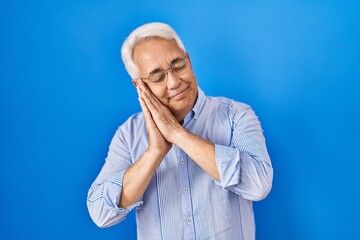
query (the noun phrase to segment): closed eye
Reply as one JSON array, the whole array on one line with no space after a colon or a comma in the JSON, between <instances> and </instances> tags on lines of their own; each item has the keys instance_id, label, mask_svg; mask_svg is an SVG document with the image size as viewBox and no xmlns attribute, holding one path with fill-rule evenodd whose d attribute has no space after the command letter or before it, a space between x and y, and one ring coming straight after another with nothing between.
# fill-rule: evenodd
<instances>
[{"instance_id":1,"label":"closed eye","mask_svg":"<svg viewBox=\"0 0 360 240\"><path fill-rule=\"evenodd\" d=\"M152 76L164 70L160 69L162 68L157 68L153 70L149 73L149 76Z\"/></svg>"},{"instance_id":2,"label":"closed eye","mask_svg":"<svg viewBox=\"0 0 360 240\"><path fill-rule=\"evenodd\" d=\"M161 82L165 79L165 75L166 75L164 71L159 71L155 73L151 75L150 75L148 79L152 82L157 83Z\"/></svg>"},{"instance_id":3,"label":"closed eye","mask_svg":"<svg viewBox=\"0 0 360 240\"><path fill-rule=\"evenodd\" d=\"M172 60L171 59L171 63L170 61L171 66L176 65L179 61L180 63L183 59L184 58L178 57L176 58Z\"/></svg>"},{"instance_id":4,"label":"closed eye","mask_svg":"<svg viewBox=\"0 0 360 240\"><path fill-rule=\"evenodd\" d=\"M181 59L172 65L172 69L176 72L179 72L183 70L184 69L185 69L187 61L186 63L186 59Z\"/></svg>"}]
</instances>

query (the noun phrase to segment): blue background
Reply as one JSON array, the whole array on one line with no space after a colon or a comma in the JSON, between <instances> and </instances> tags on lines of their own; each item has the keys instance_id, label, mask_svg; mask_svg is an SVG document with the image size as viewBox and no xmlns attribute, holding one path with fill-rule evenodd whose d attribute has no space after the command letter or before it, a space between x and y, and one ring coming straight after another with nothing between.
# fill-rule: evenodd
<instances>
[{"instance_id":1,"label":"blue background","mask_svg":"<svg viewBox=\"0 0 360 240\"><path fill-rule=\"evenodd\" d=\"M273 190L265 201L254 203L257 225L257 239L360 239L359 222L360 173L359 117L360 65L360 3L353 1L188 1L26 1L0 0L0 7L0 191L0 239L135 239L136 231L133 213L122 224L106 229L100 229L93 224L86 209L87 190L102 166L111 139L117 127L133 113L139 110L136 92L121 62L119 50L124 39L134 28L146 22L163 21L173 26L183 40L190 55L199 84L207 95L223 95L252 105L262 122L274 168Z\"/></svg>"}]
</instances>

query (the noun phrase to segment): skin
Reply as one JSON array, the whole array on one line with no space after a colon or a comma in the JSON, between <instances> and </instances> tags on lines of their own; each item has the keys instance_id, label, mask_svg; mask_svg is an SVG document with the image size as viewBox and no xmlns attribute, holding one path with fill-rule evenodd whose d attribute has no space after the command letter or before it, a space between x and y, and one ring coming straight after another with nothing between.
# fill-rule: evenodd
<instances>
[{"instance_id":1,"label":"skin","mask_svg":"<svg viewBox=\"0 0 360 240\"><path fill-rule=\"evenodd\" d=\"M220 180L219 173L216 166L215 155L215 146L214 144L195 135L182 127L182 123L187 113L189 113L196 102L198 89L197 82L189 59L188 69L179 75L172 74L169 70L165 82L155 84L150 82L145 82L140 79L132 80L138 91L140 105L144 115L149 142L148 148L138 160L126 171L123 181L123 187L119 203L119 207L126 208L140 199L144 193L157 168L165 156L171 148L172 144L176 144L180 148L188 155L206 172L214 179ZM154 38L145 41L135 47L134 50L133 59L139 70L141 77L147 78L151 72L157 69L167 70L174 59L189 56L181 50L177 45L175 41L158 38Z\"/></svg>"}]
</instances>

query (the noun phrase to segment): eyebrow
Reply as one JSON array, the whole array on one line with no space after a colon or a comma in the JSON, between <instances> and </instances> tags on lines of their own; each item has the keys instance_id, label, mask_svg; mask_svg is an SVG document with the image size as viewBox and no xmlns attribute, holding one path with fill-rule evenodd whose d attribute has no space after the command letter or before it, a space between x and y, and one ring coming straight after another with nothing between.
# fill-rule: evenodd
<instances>
[{"instance_id":1,"label":"eyebrow","mask_svg":"<svg viewBox=\"0 0 360 240\"><path fill-rule=\"evenodd\" d=\"M183 59L182 57L177 57L171 61L170 64L171 65L172 65Z\"/></svg>"},{"instance_id":2,"label":"eyebrow","mask_svg":"<svg viewBox=\"0 0 360 240\"><path fill-rule=\"evenodd\" d=\"M170 61L170 66L171 66L184 58L181 57L177 57L173 59ZM149 74L149 76L150 76L159 72L163 70L162 68L156 68L152 70Z\"/></svg>"},{"instance_id":3,"label":"eyebrow","mask_svg":"<svg viewBox=\"0 0 360 240\"><path fill-rule=\"evenodd\" d=\"M150 76L157 73L162 71L162 69L161 68L157 68L153 70L149 73L149 77Z\"/></svg>"}]
</instances>

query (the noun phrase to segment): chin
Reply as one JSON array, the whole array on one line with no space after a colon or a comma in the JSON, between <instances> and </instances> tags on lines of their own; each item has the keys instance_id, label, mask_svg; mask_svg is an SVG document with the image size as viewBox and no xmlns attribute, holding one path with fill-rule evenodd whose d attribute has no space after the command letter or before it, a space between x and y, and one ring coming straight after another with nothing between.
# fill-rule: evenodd
<instances>
[{"instance_id":1,"label":"chin","mask_svg":"<svg viewBox=\"0 0 360 240\"><path fill-rule=\"evenodd\" d=\"M173 111L180 112L185 111L189 112L195 104L196 96L194 96L192 95L187 98L177 102L171 103L169 105L169 109L171 109Z\"/></svg>"}]
</instances>

